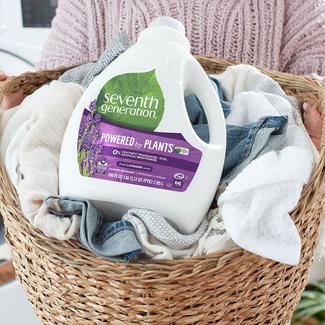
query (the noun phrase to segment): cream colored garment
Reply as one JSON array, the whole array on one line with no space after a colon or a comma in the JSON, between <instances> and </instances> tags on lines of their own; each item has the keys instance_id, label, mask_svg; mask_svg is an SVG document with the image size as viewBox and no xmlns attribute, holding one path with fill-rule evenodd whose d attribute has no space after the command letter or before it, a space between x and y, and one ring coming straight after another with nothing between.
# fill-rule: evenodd
<instances>
[{"instance_id":1,"label":"cream colored garment","mask_svg":"<svg viewBox=\"0 0 325 325\"><path fill-rule=\"evenodd\" d=\"M289 101L292 106L299 108L299 103L295 98L291 96L287 96L279 84L274 80L265 74L264 74L258 69L250 65L242 64L229 67L226 71L220 74L211 76L219 80L222 86L225 96L227 100L232 101L235 96L242 92L251 91L262 92L266 94L271 94L282 97Z\"/></svg>"},{"instance_id":2,"label":"cream colored garment","mask_svg":"<svg viewBox=\"0 0 325 325\"><path fill-rule=\"evenodd\" d=\"M199 241L197 247L194 252L192 256L197 256L206 255L214 253L219 253L231 250L237 246L232 240L228 232L226 231L223 220L218 208L209 211L208 215L209 227Z\"/></svg>"},{"instance_id":3,"label":"cream colored garment","mask_svg":"<svg viewBox=\"0 0 325 325\"><path fill-rule=\"evenodd\" d=\"M42 101L46 100L46 95L49 90L49 86L45 85L37 90L31 95L26 97L21 104L13 108L6 111L1 112L0 117L0 152L3 162L9 145L16 133L23 123L29 119L33 111Z\"/></svg>"},{"instance_id":4,"label":"cream colored garment","mask_svg":"<svg viewBox=\"0 0 325 325\"><path fill-rule=\"evenodd\" d=\"M19 164L19 155L18 157L20 145L23 140L27 134L28 132L27 125L28 125L27 121L21 125L16 132L8 146L5 156L5 164L8 175L13 185L17 188L19 182L22 178L22 174L21 176L20 171L18 168Z\"/></svg>"},{"instance_id":5,"label":"cream colored garment","mask_svg":"<svg viewBox=\"0 0 325 325\"><path fill-rule=\"evenodd\" d=\"M17 188L23 212L32 224L43 231L45 235L53 237L62 240L71 238L78 230L80 221L78 217L74 216L70 218L59 218L48 213L43 201L48 196L58 194L58 171L60 148L67 124L70 118L72 112L83 92L83 88L78 84L53 81L50 85L46 100L41 100L39 104L35 107L31 116L25 124L26 133L18 148L18 156L17 165L14 169L22 176L18 178Z\"/></svg>"},{"instance_id":6,"label":"cream colored garment","mask_svg":"<svg viewBox=\"0 0 325 325\"><path fill-rule=\"evenodd\" d=\"M2 111L0 111L0 138L1 136L0 149L1 157L3 157L6 151L7 147L7 145L4 145L3 137L4 131L6 128L10 120L15 114L19 108L19 106L17 106L10 109ZM12 137L12 133L11 136L6 137L7 140L5 142L9 143ZM15 132L19 126L17 125L15 129L10 128L11 131Z\"/></svg>"},{"instance_id":7,"label":"cream colored garment","mask_svg":"<svg viewBox=\"0 0 325 325\"><path fill-rule=\"evenodd\" d=\"M224 73L217 75L211 75L221 83L226 99L231 102L231 115L235 118L236 122L227 119L227 124L244 125L243 120L246 115L240 112L236 115L234 108L237 102L241 102L244 100L240 96L244 96L245 92L254 92L259 93L265 97L278 113L280 115L288 117L288 125L297 125L308 139L316 161L320 157L317 150L312 142L304 125L302 120L300 103L292 96L288 96L277 82L256 68L250 65L240 64L241 65L230 66ZM250 108L249 115L253 116L261 114L259 105L251 105Z\"/></svg>"}]
</instances>

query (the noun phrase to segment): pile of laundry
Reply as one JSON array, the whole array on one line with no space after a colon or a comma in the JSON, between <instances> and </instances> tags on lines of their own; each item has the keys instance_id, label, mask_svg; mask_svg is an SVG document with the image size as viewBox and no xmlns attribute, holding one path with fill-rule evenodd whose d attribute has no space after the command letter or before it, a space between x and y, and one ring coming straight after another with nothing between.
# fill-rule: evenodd
<instances>
[{"instance_id":1,"label":"pile of laundry","mask_svg":"<svg viewBox=\"0 0 325 325\"><path fill-rule=\"evenodd\" d=\"M300 114L300 105L295 98L287 96L276 82L252 66L240 65L231 67L221 74L209 76L219 96L227 126L227 140L226 157L221 181L208 214L195 232L185 236L163 216L154 211L135 208L131 209L117 221L106 220L101 213L86 199L60 196L58 171L61 143L70 117L85 89L98 74L131 45L127 37L119 33L97 62L83 65L69 70L56 81L42 87L28 97L16 108L2 113L0 123L0 153L11 180L18 192L23 212L30 222L47 236L61 240L76 239L86 248L98 256L127 262L144 256L155 259L176 259L228 251L238 246L251 252L280 262L294 265L299 262L301 246L300 236L289 213L298 203L303 187L309 180L318 158L318 154L307 133ZM185 101L190 120L197 135L205 142L209 142L209 129L206 117L199 101L195 96L186 96Z\"/></svg>"}]
</instances>

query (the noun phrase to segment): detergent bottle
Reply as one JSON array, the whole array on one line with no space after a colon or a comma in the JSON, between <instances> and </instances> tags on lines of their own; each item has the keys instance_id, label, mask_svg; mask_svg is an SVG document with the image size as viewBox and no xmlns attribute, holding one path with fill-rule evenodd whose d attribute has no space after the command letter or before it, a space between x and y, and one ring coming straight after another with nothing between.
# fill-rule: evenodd
<instances>
[{"instance_id":1,"label":"detergent bottle","mask_svg":"<svg viewBox=\"0 0 325 325\"><path fill-rule=\"evenodd\" d=\"M218 95L204 70L195 58L191 55L189 42L185 35L184 26L177 20L167 17L158 17L149 26L141 32L136 43L116 59L95 78L84 93L76 107L69 122L62 145L60 158L59 179L60 194L89 199L107 217L113 220L120 217L130 208L136 207L154 210L160 213L183 233L188 234L196 230L207 212L215 194L222 173L225 155L226 141L225 121ZM191 94L196 95L202 105L208 121L210 139L209 143L203 142L192 128L185 105L184 96Z\"/></svg>"}]
</instances>

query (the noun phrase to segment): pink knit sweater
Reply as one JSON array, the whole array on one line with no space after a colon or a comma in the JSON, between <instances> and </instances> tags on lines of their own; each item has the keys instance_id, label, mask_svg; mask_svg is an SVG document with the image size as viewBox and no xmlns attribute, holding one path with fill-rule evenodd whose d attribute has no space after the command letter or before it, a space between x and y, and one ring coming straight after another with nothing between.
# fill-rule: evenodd
<instances>
[{"instance_id":1,"label":"pink knit sweater","mask_svg":"<svg viewBox=\"0 0 325 325\"><path fill-rule=\"evenodd\" d=\"M59 5L50 36L45 46L38 68L52 68L62 65L70 65L94 61L99 57L112 37L119 31L123 30L127 32L134 41L141 30L146 27L153 18L160 15L169 15L182 21L186 27L187 35L191 43L193 53L218 56L242 62L298 74L307 74L314 72L325 76L325 5L324 0L59 0Z\"/></svg>"}]
</instances>

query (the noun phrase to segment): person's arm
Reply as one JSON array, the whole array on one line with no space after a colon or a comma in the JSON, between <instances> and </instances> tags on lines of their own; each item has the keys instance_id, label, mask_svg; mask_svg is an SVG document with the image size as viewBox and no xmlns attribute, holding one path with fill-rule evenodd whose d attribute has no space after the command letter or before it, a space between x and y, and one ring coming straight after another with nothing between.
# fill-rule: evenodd
<instances>
[{"instance_id":1,"label":"person's arm","mask_svg":"<svg viewBox=\"0 0 325 325\"><path fill-rule=\"evenodd\" d=\"M52 22L52 28L43 50L41 58L37 65L37 70L52 69L62 66L70 66L89 62L89 52L91 49L89 49L87 8L89 4L89 0L59 0L59 2L56 15Z\"/></svg>"},{"instance_id":2,"label":"person's arm","mask_svg":"<svg viewBox=\"0 0 325 325\"><path fill-rule=\"evenodd\" d=\"M315 73L325 77L325 4L323 0L294 0L296 1L286 0L285 21L282 36L282 46L280 56L280 70L287 72L302 75L309 75Z\"/></svg>"}]
</instances>

